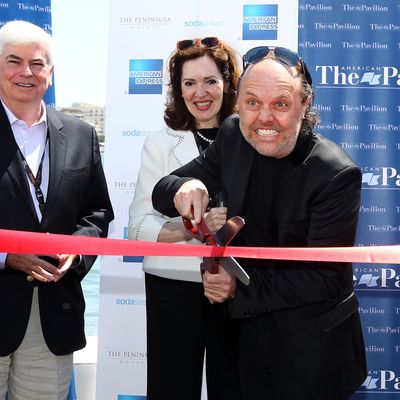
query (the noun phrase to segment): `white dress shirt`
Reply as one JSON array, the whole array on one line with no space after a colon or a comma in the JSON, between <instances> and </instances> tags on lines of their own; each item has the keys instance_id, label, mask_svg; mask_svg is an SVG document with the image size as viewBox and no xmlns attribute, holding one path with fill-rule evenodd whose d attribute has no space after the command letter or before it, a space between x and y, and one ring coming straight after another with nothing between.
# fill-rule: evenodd
<instances>
[{"instance_id":1,"label":"white dress shirt","mask_svg":"<svg viewBox=\"0 0 400 400\"><path fill-rule=\"evenodd\" d=\"M19 120L3 102L2 103L8 118L17 144L29 166L34 176L36 176L43 153L44 151L44 156L42 168L42 179L40 187L44 197L44 201L46 201L49 178L49 156L47 136L47 120L46 107L42 103L42 117L35 123L29 127L25 121ZM36 197L34 187L26 174L25 175L30 188L32 198L39 221L41 221L42 216L39 208L39 204ZM0 268L4 268L4 265L7 253L0 253Z\"/></svg>"}]
</instances>

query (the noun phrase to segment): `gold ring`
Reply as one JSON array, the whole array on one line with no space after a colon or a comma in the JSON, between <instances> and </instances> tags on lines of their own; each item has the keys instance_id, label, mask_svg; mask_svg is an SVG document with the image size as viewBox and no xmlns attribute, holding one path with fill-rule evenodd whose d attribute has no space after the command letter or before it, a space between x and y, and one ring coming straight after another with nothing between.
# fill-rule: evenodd
<instances>
[{"instance_id":1,"label":"gold ring","mask_svg":"<svg viewBox=\"0 0 400 400\"><path fill-rule=\"evenodd\" d=\"M26 279L28 282L32 282L34 279L31 275L27 275Z\"/></svg>"}]
</instances>

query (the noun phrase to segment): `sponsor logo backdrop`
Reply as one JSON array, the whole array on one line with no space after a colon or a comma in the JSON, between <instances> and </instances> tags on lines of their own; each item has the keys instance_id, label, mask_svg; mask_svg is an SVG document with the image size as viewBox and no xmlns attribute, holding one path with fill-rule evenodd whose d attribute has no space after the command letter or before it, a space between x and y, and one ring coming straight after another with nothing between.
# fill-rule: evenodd
<instances>
[{"instance_id":1,"label":"sponsor logo backdrop","mask_svg":"<svg viewBox=\"0 0 400 400\"><path fill-rule=\"evenodd\" d=\"M363 173L362 193L357 241L359 246L400 244L400 168L399 159L400 139L400 0L360 1L355 0L328 2L299 0L299 52L307 60L317 91L316 104L322 121L317 130L340 145L359 165ZM368 377L353 399L393 399L400 395L400 270L399 265L354 264L354 286L360 302L360 312L363 324L368 366Z\"/></svg>"},{"instance_id":2,"label":"sponsor logo backdrop","mask_svg":"<svg viewBox=\"0 0 400 400\"><path fill-rule=\"evenodd\" d=\"M398 244L400 225L400 167L398 163L400 116L400 0L383 0L373 3L354 0L331 2L308 0L290 1L290 8L285 1L219 2L191 0L183 8L178 0L129 4L122 0L113 0L110 11L109 56L105 168L116 215L110 236L114 238L124 238L128 219L128 209L134 193L136 177L140 163L140 152L145 136L165 126L162 119L165 97L165 69L166 61L177 40L214 35L221 37L242 53L254 46L269 44L298 49L307 61L317 90L315 105L323 119L317 130L337 143L352 156L363 172L362 202L357 242L358 246ZM101 283L97 393L97 400L146 398L145 300L141 260L127 257L105 257L102 264ZM364 329L369 370L368 377L353 399L394 399L400 392L400 316L400 268L396 265L354 264L354 286L360 301L360 311Z\"/></svg>"},{"instance_id":3,"label":"sponsor logo backdrop","mask_svg":"<svg viewBox=\"0 0 400 400\"><path fill-rule=\"evenodd\" d=\"M297 50L298 1L292 1L293 7L284 7L284 0L244 2L236 0L225 1L191 0L183 4L180 0L136 2L113 0L110 4L108 85L107 90L105 169L116 216L111 228L110 237L119 239L126 238L126 228L128 221L128 209L133 197L140 160L141 147L146 136L164 127L163 114L166 90L166 63L178 40L189 38L199 38L207 36L217 36L226 41L240 53L252 47L267 43L273 45L279 44ZM141 258L131 257L103 257L101 268L99 331L96 400L146 399L146 350L145 301L143 275L141 268Z\"/></svg>"}]
</instances>

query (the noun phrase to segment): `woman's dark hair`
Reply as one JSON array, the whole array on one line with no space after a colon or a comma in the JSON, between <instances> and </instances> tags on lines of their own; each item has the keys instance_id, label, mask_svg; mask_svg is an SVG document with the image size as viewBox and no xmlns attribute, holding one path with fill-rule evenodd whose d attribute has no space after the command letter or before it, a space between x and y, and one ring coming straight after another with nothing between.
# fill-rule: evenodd
<instances>
[{"instance_id":1,"label":"woman's dark hair","mask_svg":"<svg viewBox=\"0 0 400 400\"><path fill-rule=\"evenodd\" d=\"M217 46L209 47L200 44L196 41L197 45L191 46L183 50L177 50L173 52L169 59L168 64L169 79L166 106L164 115L164 119L168 127L175 130L185 130L196 131L196 122L194 117L188 110L182 96L181 84L183 64L187 61L196 59L203 56L207 56L214 61L223 78L224 84L224 92L222 104L219 114L219 124L229 115L235 112L236 98L236 91L240 73L238 60L236 52L230 47L221 41L219 41Z\"/></svg>"}]
</instances>

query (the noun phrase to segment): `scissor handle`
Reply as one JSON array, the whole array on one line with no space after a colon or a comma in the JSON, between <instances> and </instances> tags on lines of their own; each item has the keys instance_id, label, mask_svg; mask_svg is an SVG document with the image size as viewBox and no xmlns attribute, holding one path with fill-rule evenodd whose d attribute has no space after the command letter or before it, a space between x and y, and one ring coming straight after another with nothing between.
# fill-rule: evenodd
<instances>
[{"instance_id":1,"label":"scissor handle","mask_svg":"<svg viewBox=\"0 0 400 400\"><path fill-rule=\"evenodd\" d=\"M219 273L219 267L220 265L219 258L215 257L205 257L204 256L203 261L200 265L201 270L201 274L203 274L205 270L212 274L216 274Z\"/></svg>"},{"instance_id":2,"label":"scissor handle","mask_svg":"<svg viewBox=\"0 0 400 400\"><path fill-rule=\"evenodd\" d=\"M201 242L205 242L207 238L199 228L198 226L193 224L192 220L186 217L182 217L183 223L185 227L192 235L195 238Z\"/></svg>"},{"instance_id":3,"label":"scissor handle","mask_svg":"<svg viewBox=\"0 0 400 400\"><path fill-rule=\"evenodd\" d=\"M190 218L182 217L183 223L186 229L190 231L193 234L197 234L198 232L198 228L194 226Z\"/></svg>"}]
</instances>

